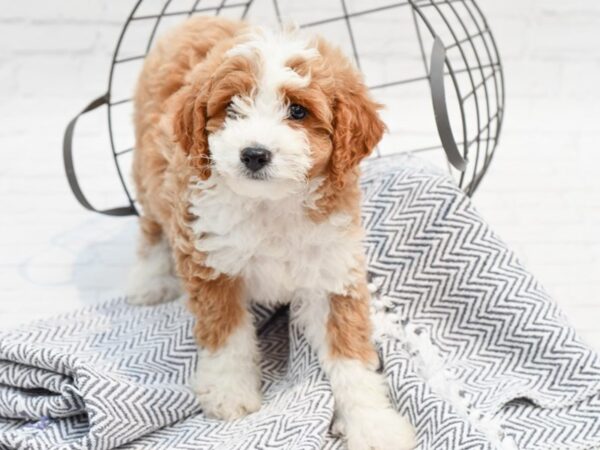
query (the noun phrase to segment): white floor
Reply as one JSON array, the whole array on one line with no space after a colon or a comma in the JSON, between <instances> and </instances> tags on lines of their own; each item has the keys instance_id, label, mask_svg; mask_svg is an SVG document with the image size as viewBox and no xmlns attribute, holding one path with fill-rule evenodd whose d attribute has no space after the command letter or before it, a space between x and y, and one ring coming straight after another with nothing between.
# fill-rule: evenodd
<instances>
[{"instance_id":1,"label":"white floor","mask_svg":"<svg viewBox=\"0 0 600 450\"><path fill-rule=\"evenodd\" d=\"M92 98L104 91L111 48L131 2L96 0L85 3L63 0L50 3L37 0L38 7L26 10L25 2L13 2L0 12L0 147L3 161L0 165L0 330L122 294L126 272L134 256L135 219L102 217L85 211L74 201L63 174L61 155L62 132L68 120ZM600 350L600 138L600 4L592 0L509 0L503 1L483 0L479 1L497 37L507 76L507 111L502 140L493 165L474 200L480 211L547 287L588 342ZM97 124L104 121L103 115L96 121L86 118L79 129L77 145L84 187L99 202L113 197L117 190L110 159L106 157L106 132Z\"/></svg>"}]
</instances>

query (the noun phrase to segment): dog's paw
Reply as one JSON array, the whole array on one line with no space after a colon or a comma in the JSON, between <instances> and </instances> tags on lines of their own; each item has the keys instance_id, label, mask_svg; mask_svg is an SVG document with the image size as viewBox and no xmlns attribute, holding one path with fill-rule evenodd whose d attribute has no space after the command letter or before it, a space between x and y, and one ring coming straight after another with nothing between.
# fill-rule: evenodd
<instances>
[{"instance_id":1,"label":"dog's paw","mask_svg":"<svg viewBox=\"0 0 600 450\"><path fill-rule=\"evenodd\" d=\"M182 294L182 290L180 280L173 274L173 264L169 247L164 240L149 248L136 262L129 275L127 286L127 296L129 304L138 305L153 305L174 300Z\"/></svg>"},{"instance_id":2,"label":"dog's paw","mask_svg":"<svg viewBox=\"0 0 600 450\"><path fill-rule=\"evenodd\" d=\"M205 415L216 419L231 420L241 418L260 409L262 400L260 389L260 381L251 374L249 379L240 373L234 374L224 374L218 378L210 376L206 377L200 376L192 382L192 387L196 393Z\"/></svg>"},{"instance_id":3,"label":"dog's paw","mask_svg":"<svg viewBox=\"0 0 600 450\"><path fill-rule=\"evenodd\" d=\"M127 302L133 305L154 305L175 300L183 293L180 285L180 281L173 275L157 275L152 278L148 278L145 283L141 283L139 278L130 283L127 289Z\"/></svg>"},{"instance_id":4,"label":"dog's paw","mask_svg":"<svg viewBox=\"0 0 600 450\"><path fill-rule=\"evenodd\" d=\"M413 450L417 444L415 430L407 419L391 408L378 409L368 408L361 408L343 417L337 417L332 426L332 433L345 437L348 450Z\"/></svg>"}]
</instances>

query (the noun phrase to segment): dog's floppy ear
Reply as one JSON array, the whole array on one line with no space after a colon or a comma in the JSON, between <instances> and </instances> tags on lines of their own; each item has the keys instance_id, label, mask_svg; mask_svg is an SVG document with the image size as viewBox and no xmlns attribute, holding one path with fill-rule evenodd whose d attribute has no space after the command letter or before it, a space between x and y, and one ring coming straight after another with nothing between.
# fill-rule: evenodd
<instances>
[{"instance_id":1,"label":"dog's floppy ear","mask_svg":"<svg viewBox=\"0 0 600 450\"><path fill-rule=\"evenodd\" d=\"M193 84L184 87L180 93L180 103L174 117L173 128L177 142L188 156L190 165L196 169L199 177L205 181L210 176L211 172L210 165L210 155L208 144L206 126L206 102L204 98L204 89L196 90Z\"/></svg>"},{"instance_id":2,"label":"dog's floppy ear","mask_svg":"<svg viewBox=\"0 0 600 450\"><path fill-rule=\"evenodd\" d=\"M330 163L330 179L333 185L340 190L345 184L346 174L360 163L362 159L369 155L380 140L385 130L385 126L379 117L378 110L382 106L370 98L367 88L357 76L353 76L344 81L337 93L334 107L333 140L333 148Z\"/></svg>"}]
</instances>

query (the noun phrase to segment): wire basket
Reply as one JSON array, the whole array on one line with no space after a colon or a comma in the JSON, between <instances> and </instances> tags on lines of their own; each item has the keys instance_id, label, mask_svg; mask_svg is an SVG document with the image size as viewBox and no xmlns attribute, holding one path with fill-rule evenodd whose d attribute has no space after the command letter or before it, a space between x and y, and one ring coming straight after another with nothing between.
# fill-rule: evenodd
<instances>
[{"instance_id":1,"label":"wire basket","mask_svg":"<svg viewBox=\"0 0 600 450\"><path fill-rule=\"evenodd\" d=\"M386 106L382 114L389 130L372 157L381 158L402 152L417 153L447 167L459 186L469 195L473 194L488 169L498 142L504 115L505 92L502 67L495 40L484 16L474 0L410 0L393 2L388 0L305 0L301 2L290 0L137 0L121 31L112 59L107 93L95 100L69 123L65 135L64 148L65 168L73 192L82 205L88 209L110 215L137 214L134 191L129 175L134 136L131 120L133 89L144 59L159 35L191 15L208 14L247 19L256 24L275 26L292 23L324 36L351 55L375 98ZM85 197L78 183L73 166L72 143L75 125L80 115L103 105L107 106L109 140L119 180L127 198L127 207L97 210Z\"/></svg>"}]
</instances>

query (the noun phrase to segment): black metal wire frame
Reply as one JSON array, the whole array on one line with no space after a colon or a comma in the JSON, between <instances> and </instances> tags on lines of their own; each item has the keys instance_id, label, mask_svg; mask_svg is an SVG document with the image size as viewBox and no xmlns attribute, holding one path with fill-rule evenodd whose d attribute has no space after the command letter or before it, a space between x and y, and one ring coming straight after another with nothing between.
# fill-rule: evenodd
<instances>
[{"instance_id":1,"label":"black metal wire frame","mask_svg":"<svg viewBox=\"0 0 600 450\"><path fill-rule=\"evenodd\" d=\"M430 74L427 53L423 41L423 26L432 38L439 35L429 18L434 13L442 20L451 36L451 42L443 42L446 52L458 52L462 66L456 68L446 55L444 76L450 77L458 102L460 113L462 139L456 143L462 150L462 157L473 166L460 174L458 183L468 195L472 195L488 169L498 142L504 116L505 94L503 69L495 39L482 12L474 0L403 0L386 5L349 12L345 0L341 0L342 15L300 24L300 28L307 28L330 23L344 21L357 67L361 68L359 45L353 31L351 19L357 17L402 7L410 7L424 67L424 76L397 80L370 86L371 91L405 84L430 81ZM120 64L143 59L151 48L161 21L165 17L179 16L183 18L199 13L211 13L218 16L225 9L242 8L241 18L245 18L255 0L241 1L223 0L217 6L203 7L202 0L196 0L190 9L178 11L167 11L173 0L166 0L159 14L135 15L144 0L138 0L122 29L113 55L109 78L108 122L111 148L119 179L124 189L130 205L135 209L135 201L125 182L123 172L118 158L131 152L134 148L116 149L113 135L112 108L133 101L131 98L113 100L110 95L113 85L115 69ZM121 44L129 25L134 22L155 20L144 54L120 57ZM460 73L467 75L470 87L468 92L462 93L457 77ZM476 117L467 117L464 105L468 102L474 102ZM278 0L271 0L280 26L283 20ZM468 136L469 119L476 124L477 134L473 137ZM443 145L438 145L411 150L417 152L440 150ZM476 39L483 44L483 56L475 44ZM472 50L475 60L467 58L467 49ZM451 23L451 17L459 23L458 31ZM475 25L475 32L470 31L466 21ZM466 13L461 14L457 8L460 3ZM495 109L491 109L490 98L495 99ZM442 10L442 6L450 11L450 17ZM474 80L476 72L480 75L481 81ZM490 79L494 88L491 94ZM459 38L460 33L466 36Z\"/></svg>"}]
</instances>

